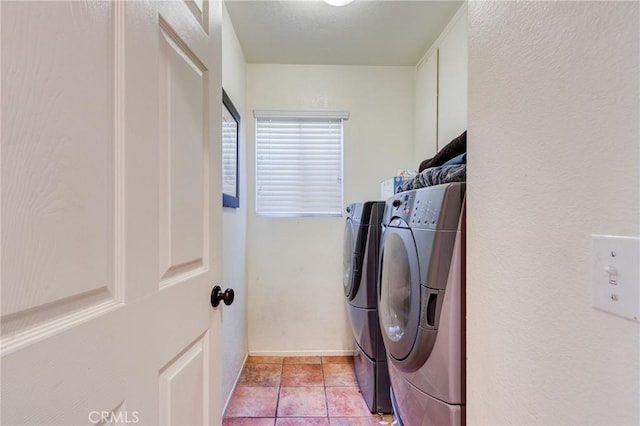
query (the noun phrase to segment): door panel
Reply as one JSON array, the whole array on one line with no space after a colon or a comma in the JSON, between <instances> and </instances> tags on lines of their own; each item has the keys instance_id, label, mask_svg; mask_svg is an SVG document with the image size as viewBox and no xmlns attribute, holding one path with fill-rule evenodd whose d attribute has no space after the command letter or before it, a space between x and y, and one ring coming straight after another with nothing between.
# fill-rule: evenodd
<instances>
[{"instance_id":1,"label":"door panel","mask_svg":"<svg viewBox=\"0 0 640 426\"><path fill-rule=\"evenodd\" d=\"M62 325L51 327L51 322L72 315L74 323L94 315L97 307L113 306L120 298L114 254L116 234L115 178L120 171L114 160L115 135L113 129L119 125L113 113L114 60L115 42L113 5L105 3L92 8L75 2L63 5L29 2L25 4L8 3L4 4L2 26L2 40L21 40L20 48L4 42L2 48L2 103L3 109L2 146L2 242L3 248L2 283L21 283L2 288L2 334L13 336L2 343L11 346L56 332ZM103 51L96 51L95 44L106 46ZM40 329L44 323L49 323L47 330ZM72 62L74 66L70 69L65 65Z\"/></svg>"},{"instance_id":2,"label":"door panel","mask_svg":"<svg viewBox=\"0 0 640 426\"><path fill-rule=\"evenodd\" d=\"M207 423L209 406L207 402L209 381L208 380L209 335L205 334L199 338L176 358L160 370L160 425L181 424L198 425Z\"/></svg>"},{"instance_id":3,"label":"door panel","mask_svg":"<svg viewBox=\"0 0 640 426\"><path fill-rule=\"evenodd\" d=\"M205 271L205 252L208 246L205 217L208 221L209 176L208 159L204 156L209 150L209 127L207 123L209 112L208 85L208 72L205 66L186 45L166 21L161 19L160 90L160 116L162 148L160 152L161 173L160 196L160 246L162 283L175 282L178 275L201 273Z\"/></svg>"},{"instance_id":4,"label":"door panel","mask_svg":"<svg viewBox=\"0 0 640 426\"><path fill-rule=\"evenodd\" d=\"M1 197L2 253L2 424L116 424L135 419L137 424L221 424L221 314L209 305L210 288L221 280L221 109L220 28L221 6L219 2L0 2L2 25L2 190Z\"/></svg>"},{"instance_id":5,"label":"door panel","mask_svg":"<svg viewBox=\"0 0 640 426\"><path fill-rule=\"evenodd\" d=\"M193 15L200 24L205 33L209 34L209 2L204 0L184 0L186 4L189 8Z\"/></svg>"}]
</instances>

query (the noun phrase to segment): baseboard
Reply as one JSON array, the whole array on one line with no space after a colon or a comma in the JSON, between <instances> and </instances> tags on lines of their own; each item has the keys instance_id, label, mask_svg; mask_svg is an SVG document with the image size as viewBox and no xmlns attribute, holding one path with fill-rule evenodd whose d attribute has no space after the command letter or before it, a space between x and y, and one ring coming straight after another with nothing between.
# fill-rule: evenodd
<instances>
[{"instance_id":1,"label":"baseboard","mask_svg":"<svg viewBox=\"0 0 640 426\"><path fill-rule=\"evenodd\" d=\"M243 371L248 359L249 353L246 353L242 365L242 366L239 371L229 394L223 406L223 411L222 409L223 416L223 418L226 413L226 411L235 391Z\"/></svg>"},{"instance_id":2,"label":"baseboard","mask_svg":"<svg viewBox=\"0 0 640 426\"><path fill-rule=\"evenodd\" d=\"M275 356L284 357L307 356L353 356L355 352L352 348L348 350L317 350L295 351L250 351L248 356Z\"/></svg>"}]
</instances>

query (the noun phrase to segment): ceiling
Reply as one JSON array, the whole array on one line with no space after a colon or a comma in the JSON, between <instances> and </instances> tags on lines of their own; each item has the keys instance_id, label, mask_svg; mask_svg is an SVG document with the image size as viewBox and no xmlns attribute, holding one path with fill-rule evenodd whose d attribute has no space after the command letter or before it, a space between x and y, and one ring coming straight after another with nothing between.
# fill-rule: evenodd
<instances>
[{"instance_id":1,"label":"ceiling","mask_svg":"<svg viewBox=\"0 0 640 426\"><path fill-rule=\"evenodd\" d=\"M353 65L416 65L460 6L463 1L436 1L424 0L416 1L394 0L356 0L347 6L339 7L330 6L321 0L226 0L225 3L246 59L248 63Z\"/></svg>"}]
</instances>

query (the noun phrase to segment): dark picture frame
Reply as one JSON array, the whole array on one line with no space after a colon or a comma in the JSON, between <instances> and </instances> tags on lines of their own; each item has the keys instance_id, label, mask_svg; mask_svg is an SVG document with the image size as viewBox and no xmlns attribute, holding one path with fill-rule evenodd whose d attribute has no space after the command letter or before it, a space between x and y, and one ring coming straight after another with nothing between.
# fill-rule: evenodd
<instances>
[{"instance_id":1,"label":"dark picture frame","mask_svg":"<svg viewBox=\"0 0 640 426\"><path fill-rule=\"evenodd\" d=\"M239 147L240 115L223 88L222 131L222 167L223 207L239 208Z\"/></svg>"}]
</instances>

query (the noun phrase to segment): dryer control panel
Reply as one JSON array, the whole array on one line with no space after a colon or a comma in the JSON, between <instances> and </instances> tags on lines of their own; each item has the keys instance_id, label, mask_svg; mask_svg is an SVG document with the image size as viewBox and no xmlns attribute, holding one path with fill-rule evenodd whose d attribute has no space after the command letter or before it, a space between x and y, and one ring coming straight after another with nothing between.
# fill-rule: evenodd
<instances>
[{"instance_id":1,"label":"dryer control panel","mask_svg":"<svg viewBox=\"0 0 640 426\"><path fill-rule=\"evenodd\" d=\"M399 227L408 227L420 229L456 230L466 187L465 183L448 183L396 194L386 202L383 226L399 226L403 221L406 225Z\"/></svg>"}]
</instances>

